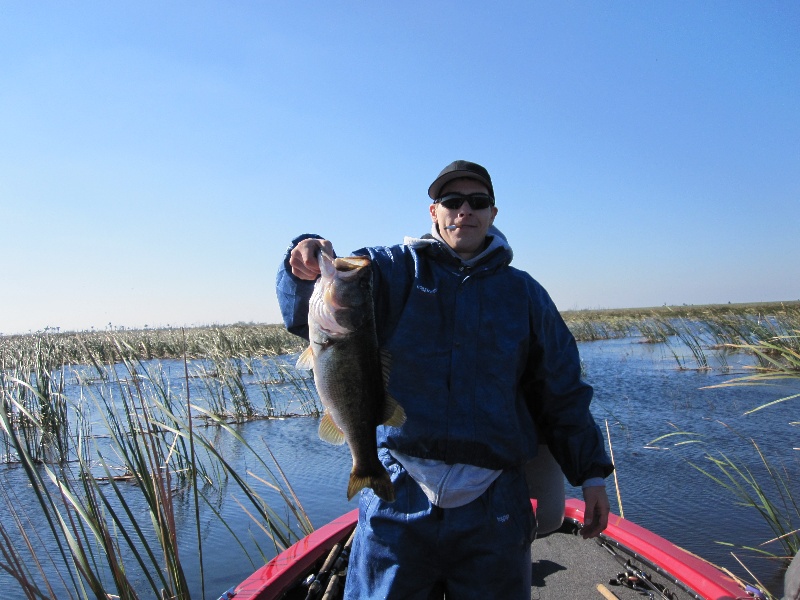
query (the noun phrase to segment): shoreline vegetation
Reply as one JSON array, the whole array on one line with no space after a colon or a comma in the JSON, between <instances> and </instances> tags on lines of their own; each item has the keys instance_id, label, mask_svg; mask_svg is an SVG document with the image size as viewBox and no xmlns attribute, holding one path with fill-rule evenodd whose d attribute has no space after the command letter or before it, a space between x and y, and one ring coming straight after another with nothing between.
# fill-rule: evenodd
<instances>
[{"instance_id":1,"label":"shoreline vegetation","mask_svg":"<svg viewBox=\"0 0 800 600\"><path fill-rule=\"evenodd\" d=\"M0 477L5 477L4 469L21 467L39 503L28 507L0 480L0 502L13 517L0 522L0 567L19 583L23 597L99 597L183 599L207 595L201 577L200 590L190 588L181 559L175 516L176 493L184 495L195 512L216 507L221 493L233 486L269 546L257 548L262 560L312 530L311 523L271 452L252 448L239 433L237 425L253 419L320 414L321 407L308 373L297 372L289 356L302 350L307 343L278 325L238 324L228 326L64 332L52 329L31 334L0 336ZM753 356L753 371L725 382L722 386L751 385L785 378L800 379L800 301L783 302L568 311L561 314L579 342L628 338L641 343L665 344L680 370L726 369L725 356L738 351ZM762 516L782 540L781 559L796 554L800 545L800 503L796 482L763 459L771 480L763 484L748 471L706 452L703 465L690 463ZM236 473L221 451L217 438L228 435L251 457L256 473ZM203 551L199 519L193 555L202 573ZM776 400L766 396L763 410L776 403L797 399L797 395ZM54 543L41 545L41 530L46 527ZM147 517L135 516L134 506L147 508ZM220 526L236 536L220 514ZM767 489L779 489L778 498Z\"/></svg>"},{"instance_id":2,"label":"shoreline vegetation","mask_svg":"<svg viewBox=\"0 0 800 600\"><path fill-rule=\"evenodd\" d=\"M64 364L88 364L95 360L105 362L119 358L118 343L128 347L142 360L164 359L203 358L212 355L226 355L230 358L288 354L300 351L307 345L304 340L287 332L281 324L236 323L238 324L135 329L113 326L106 330L62 331L58 328L22 334L0 335L0 367L17 364L40 350L42 337L48 340L48 350L54 353L53 359ZM790 335L800 329L800 299L795 301L697 305L669 305L642 308L565 310L560 313L578 342L582 342L640 336L647 342L657 343L676 335L689 342L704 343L710 348L727 344L750 344L780 336ZM688 331L681 324L694 324Z\"/></svg>"}]
</instances>

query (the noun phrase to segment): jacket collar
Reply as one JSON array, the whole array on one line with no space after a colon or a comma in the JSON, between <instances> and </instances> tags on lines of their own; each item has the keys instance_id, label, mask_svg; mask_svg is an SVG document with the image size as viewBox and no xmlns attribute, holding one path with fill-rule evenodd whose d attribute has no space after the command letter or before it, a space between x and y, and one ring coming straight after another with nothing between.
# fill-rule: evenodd
<instances>
[{"instance_id":1,"label":"jacket collar","mask_svg":"<svg viewBox=\"0 0 800 600\"><path fill-rule=\"evenodd\" d=\"M483 251L471 259L464 260L444 242L439 233L437 225L433 222L431 232L418 238L405 236L403 244L415 249L432 248L437 247L442 251L466 266L475 266L500 250L507 256L506 263L510 263L513 258L513 252L504 234L492 224L488 230L486 239L488 243Z\"/></svg>"}]
</instances>

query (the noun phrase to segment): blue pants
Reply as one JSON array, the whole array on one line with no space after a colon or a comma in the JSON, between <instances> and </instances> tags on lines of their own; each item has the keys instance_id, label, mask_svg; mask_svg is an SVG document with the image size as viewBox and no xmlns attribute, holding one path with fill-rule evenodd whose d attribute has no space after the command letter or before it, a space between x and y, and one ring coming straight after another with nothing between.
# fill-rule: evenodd
<instances>
[{"instance_id":1,"label":"blue pants","mask_svg":"<svg viewBox=\"0 0 800 600\"><path fill-rule=\"evenodd\" d=\"M368 488L361 492L358 524L351 551L345 591L345 599L390 599L429 600L442 597L442 593L456 600L497 598L526 600L530 599L531 569L530 546L534 538L535 522L522 469L504 472L479 498L461 507L443 509L431 504L421 489L400 464L390 459L388 467L398 496L393 504L383 501Z\"/></svg>"}]
</instances>

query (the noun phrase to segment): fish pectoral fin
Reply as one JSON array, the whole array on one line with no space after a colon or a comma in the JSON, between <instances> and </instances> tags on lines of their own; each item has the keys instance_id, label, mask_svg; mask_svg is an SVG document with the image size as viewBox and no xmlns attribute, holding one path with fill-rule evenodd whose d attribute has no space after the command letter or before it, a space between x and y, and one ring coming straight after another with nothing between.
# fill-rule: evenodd
<instances>
[{"instance_id":1,"label":"fish pectoral fin","mask_svg":"<svg viewBox=\"0 0 800 600\"><path fill-rule=\"evenodd\" d=\"M314 358L312 346L310 344L303 353L299 357L296 364L296 368L302 370L311 370L313 367L313 358Z\"/></svg>"},{"instance_id":2,"label":"fish pectoral fin","mask_svg":"<svg viewBox=\"0 0 800 600\"><path fill-rule=\"evenodd\" d=\"M325 414L320 421L319 430L319 436L322 440L334 445L342 445L345 441L345 436L341 429L338 427L329 414Z\"/></svg>"},{"instance_id":3,"label":"fish pectoral fin","mask_svg":"<svg viewBox=\"0 0 800 600\"><path fill-rule=\"evenodd\" d=\"M385 398L383 419L382 424L397 427L402 426L406 420L406 415L403 408L391 395L387 394Z\"/></svg>"}]
</instances>

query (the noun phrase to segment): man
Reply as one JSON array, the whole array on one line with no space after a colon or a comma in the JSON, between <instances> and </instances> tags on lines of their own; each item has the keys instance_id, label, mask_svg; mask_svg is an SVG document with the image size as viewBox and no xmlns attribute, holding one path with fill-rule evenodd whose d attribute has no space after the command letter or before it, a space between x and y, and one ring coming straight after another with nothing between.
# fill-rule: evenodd
<instances>
[{"instance_id":1,"label":"man","mask_svg":"<svg viewBox=\"0 0 800 600\"><path fill-rule=\"evenodd\" d=\"M530 598L530 546L536 529L522 466L537 454L537 428L572 485L582 485L587 509L583 537L596 537L607 525L609 505L602 479L614 470L605 452L602 436L589 410L593 389L581 381L577 344L545 290L526 273L509 266L513 255L505 238L493 225L497 212L490 174L479 164L457 160L446 167L429 187L431 232L419 239L406 238L403 245L362 249L355 254L370 256L373 267L373 289L379 344L392 358L387 390L404 407L408 421L401 427L378 426L379 457L390 474L398 497L390 504L366 489L361 493L359 521L352 549L346 587L347 598L397 598L426 600L446 594L452 598ZM293 241L278 275L277 290L287 329L307 338L308 299L319 270L316 255L319 248L334 252L329 241L306 234Z\"/></svg>"}]
</instances>

